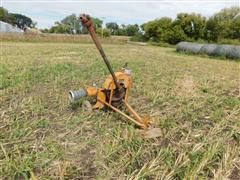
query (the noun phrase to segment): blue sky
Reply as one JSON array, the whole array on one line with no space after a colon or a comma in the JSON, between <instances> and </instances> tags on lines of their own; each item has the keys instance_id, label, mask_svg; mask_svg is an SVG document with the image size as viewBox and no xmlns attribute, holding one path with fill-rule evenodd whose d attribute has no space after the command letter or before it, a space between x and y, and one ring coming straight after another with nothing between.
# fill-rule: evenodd
<instances>
[{"instance_id":1,"label":"blue sky","mask_svg":"<svg viewBox=\"0 0 240 180\"><path fill-rule=\"evenodd\" d=\"M217 12L223 8L240 5L240 0L180 0L176 1L170 0L151 0L147 1L141 0L0 0L2 6L6 8L10 12L19 13L24 14L30 17L37 22L37 27L42 28L48 28L52 26L55 21L59 21L64 18L64 17L73 13L79 14L82 13L86 13L99 18L104 19L104 22L108 22L113 21L119 24L131 24L135 23L140 24L156 18L167 16L172 18L176 17L177 13L182 12L186 12L190 13L193 12L200 13L203 15L208 17Z\"/></svg>"}]
</instances>

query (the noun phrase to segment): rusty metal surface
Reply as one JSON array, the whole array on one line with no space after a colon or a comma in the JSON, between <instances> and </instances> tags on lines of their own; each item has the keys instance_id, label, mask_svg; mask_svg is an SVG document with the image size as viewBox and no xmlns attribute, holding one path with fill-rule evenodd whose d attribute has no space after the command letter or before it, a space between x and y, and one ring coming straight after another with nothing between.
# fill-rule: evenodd
<instances>
[{"instance_id":1,"label":"rusty metal surface","mask_svg":"<svg viewBox=\"0 0 240 180\"><path fill-rule=\"evenodd\" d=\"M81 14L80 19L83 25L83 26L87 28L91 36L105 63L111 75L109 75L103 84L101 88L92 87L88 87L86 91L88 96L96 96L97 100L96 104L92 107L95 109L109 108L117 112L126 118L140 127L144 129L148 128L150 124L150 120L148 117L142 118L138 115L136 111L128 104L128 98L129 90L132 84L131 70L127 69L127 65L119 71L114 73L110 64L97 37L93 27L93 23L89 15ZM128 111L133 117L130 116L120 110L124 104Z\"/></svg>"},{"instance_id":2,"label":"rusty metal surface","mask_svg":"<svg viewBox=\"0 0 240 180\"><path fill-rule=\"evenodd\" d=\"M113 79L114 83L116 86L117 92L120 88L119 83L118 84L117 79L107 58L107 57L104 52L102 47L97 37L93 27L93 23L89 15L83 14L80 15L80 19L81 21L83 26L85 26L88 30L94 42L102 57L111 75Z\"/></svg>"}]
</instances>

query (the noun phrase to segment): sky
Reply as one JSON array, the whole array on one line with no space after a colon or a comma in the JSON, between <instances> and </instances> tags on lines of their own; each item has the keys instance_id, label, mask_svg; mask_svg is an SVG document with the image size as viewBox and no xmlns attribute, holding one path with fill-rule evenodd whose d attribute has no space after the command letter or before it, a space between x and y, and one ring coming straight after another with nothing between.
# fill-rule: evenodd
<instances>
[{"instance_id":1,"label":"sky","mask_svg":"<svg viewBox=\"0 0 240 180\"><path fill-rule=\"evenodd\" d=\"M199 13L207 17L212 15L220 10L224 8L235 6L240 6L240 0L167 0L99 0L0 0L0 5L7 9L11 13L18 13L23 14L32 18L37 23L37 27L42 29L51 27L55 23L53 22L59 21L68 15L74 13L78 14L83 13L89 14L92 16L102 19L104 23L109 22L116 22L119 24L142 24L146 22L157 18L166 17L170 17L174 19L178 13L183 12L191 13L192 12Z\"/></svg>"}]
</instances>

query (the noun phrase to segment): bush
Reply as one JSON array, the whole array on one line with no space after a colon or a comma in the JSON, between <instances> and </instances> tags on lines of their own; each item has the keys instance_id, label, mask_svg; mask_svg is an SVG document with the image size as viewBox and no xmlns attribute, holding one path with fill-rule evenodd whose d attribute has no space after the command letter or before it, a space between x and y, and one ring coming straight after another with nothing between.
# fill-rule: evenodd
<instances>
[{"instance_id":1,"label":"bush","mask_svg":"<svg viewBox=\"0 0 240 180\"><path fill-rule=\"evenodd\" d=\"M184 33L180 26L175 26L172 28L173 29L165 33L163 38L164 42L166 42L170 44L176 44L187 39L187 37Z\"/></svg>"},{"instance_id":2,"label":"bush","mask_svg":"<svg viewBox=\"0 0 240 180\"><path fill-rule=\"evenodd\" d=\"M55 24L57 25L51 27L49 31L49 33L66 34L64 33L70 34L71 32L71 26L63 24L57 23L59 24Z\"/></svg>"},{"instance_id":3,"label":"bush","mask_svg":"<svg viewBox=\"0 0 240 180\"><path fill-rule=\"evenodd\" d=\"M138 33L134 36L130 37L130 41L142 42L146 42L147 40L146 36L140 33Z\"/></svg>"},{"instance_id":4,"label":"bush","mask_svg":"<svg viewBox=\"0 0 240 180\"><path fill-rule=\"evenodd\" d=\"M110 37L111 34L109 30L105 28L101 29L103 28L98 28L96 31L97 35L101 37L106 37L104 38L109 37Z\"/></svg>"}]
</instances>

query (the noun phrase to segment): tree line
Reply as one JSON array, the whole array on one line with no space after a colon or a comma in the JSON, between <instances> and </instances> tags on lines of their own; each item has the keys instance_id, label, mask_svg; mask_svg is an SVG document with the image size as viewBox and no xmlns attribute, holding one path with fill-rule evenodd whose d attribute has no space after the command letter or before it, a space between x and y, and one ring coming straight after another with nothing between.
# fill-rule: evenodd
<instances>
[{"instance_id":1,"label":"tree line","mask_svg":"<svg viewBox=\"0 0 240 180\"><path fill-rule=\"evenodd\" d=\"M139 39L142 40L158 42L165 42L171 44L175 44L181 41L189 41L206 40L210 42L217 42L221 39L240 39L240 7L232 7L230 8L226 8L208 18L205 17L199 14L193 13L190 14L186 13L178 13L176 19L172 20L171 18L165 17L151 21L146 23L141 26L144 32L142 36L139 36Z\"/></svg>"},{"instance_id":2,"label":"tree line","mask_svg":"<svg viewBox=\"0 0 240 180\"><path fill-rule=\"evenodd\" d=\"M28 27L31 28L35 27L37 23L32 20L31 18L21 14L13 13L9 13L5 8L1 7L0 8L0 21L2 21L13 25L18 27L19 28L24 30L24 29Z\"/></svg>"},{"instance_id":3,"label":"tree line","mask_svg":"<svg viewBox=\"0 0 240 180\"><path fill-rule=\"evenodd\" d=\"M138 24L130 25L132 24L126 25L123 24L119 26L117 23L113 22L106 23L106 28L103 28L103 22L100 18L92 17L93 22L95 31L100 35L107 37L111 35L124 36L133 36L137 34L140 30L140 28ZM79 20L77 15L75 14L71 14L63 19L59 22L55 22L55 23L51 28L42 30L43 32L50 33L58 33L77 34L84 34L88 33L87 31L82 25Z\"/></svg>"},{"instance_id":4,"label":"tree line","mask_svg":"<svg viewBox=\"0 0 240 180\"><path fill-rule=\"evenodd\" d=\"M172 19L168 17L164 17L153 20L140 25L136 24L120 25L115 22L107 22L105 28L103 28L103 21L97 17L93 17L94 27L95 31L100 35L106 37L111 35L122 36L132 36L132 40L138 41L165 42L163 43L175 44L181 41L193 41L206 40L210 42L217 42L221 39L240 39L240 7L232 7L223 9L217 13L208 18L205 17L200 14L192 13L179 13L175 19ZM50 28L44 29L41 32L50 33L80 34L86 34L87 30L82 26L76 14L72 14L57 22ZM19 14L9 13L5 8L0 8L0 20L16 25L22 29L25 27L34 27L36 24L29 17Z\"/></svg>"}]
</instances>

